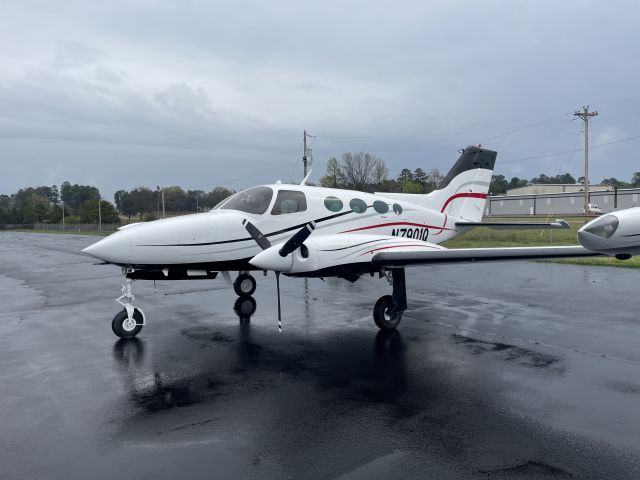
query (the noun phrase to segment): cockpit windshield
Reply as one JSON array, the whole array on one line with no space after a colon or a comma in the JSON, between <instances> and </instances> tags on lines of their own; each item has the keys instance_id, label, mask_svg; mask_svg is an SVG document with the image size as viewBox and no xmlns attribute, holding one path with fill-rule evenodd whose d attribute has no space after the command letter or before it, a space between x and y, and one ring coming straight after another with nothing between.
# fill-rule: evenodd
<instances>
[{"instance_id":1,"label":"cockpit windshield","mask_svg":"<svg viewBox=\"0 0 640 480\"><path fill-rule=\"evenodd\" d=\"M269 207L273 194L273 190L269 187L263 186L259 186L240 192L229 199L218 208L223 209L227 209L240 211L253 214L264 214Z\"/></svg>"}]
</instances>

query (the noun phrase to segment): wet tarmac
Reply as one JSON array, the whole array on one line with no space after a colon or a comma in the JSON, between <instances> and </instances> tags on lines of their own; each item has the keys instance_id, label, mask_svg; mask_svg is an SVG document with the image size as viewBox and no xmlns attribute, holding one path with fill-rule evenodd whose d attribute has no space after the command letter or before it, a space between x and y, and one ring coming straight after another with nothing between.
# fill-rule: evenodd
<instances>
[{"instance_id":1,"label":"wet tarmac","mask_svg":"<svg viewBox=\"0 0 640 480\"><path fill-rule=\"evenodd\" d=\"M234 304L237 296L221 281L159 283L155 292L153 282L134 282L135 297L149 319L138 339L123 341L112 335L110 323L119 306L112 301L119 295L120 271L114 266L96 266L78 251L96 239L78 236L0 233L0 479L66 478L189 478L398 479L451 478L505 479L640 478L640 271L525 262L442 266L407 270L409 306L398 332L381 335L370 318L374 301L391 290L384 280L365 278L354 284L340 280L282 278L284 324L282 334L277 330L274 276L259 277L254 303Z\"/></svg>"}]
</instances>

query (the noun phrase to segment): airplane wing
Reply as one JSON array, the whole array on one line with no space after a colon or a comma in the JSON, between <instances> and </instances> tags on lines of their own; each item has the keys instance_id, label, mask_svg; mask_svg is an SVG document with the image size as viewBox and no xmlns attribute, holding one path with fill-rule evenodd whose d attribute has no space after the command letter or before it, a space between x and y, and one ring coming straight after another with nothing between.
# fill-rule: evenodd
<instances>
[{"instance_id":1,"label":"airplane wing","mask_svg":"<svg viewBox=\"0 0 640 480\"><path fill-rule=\"evenodd\" d=\"M304 227L298 234L305 235L299 242L293 242L294 237L284 244L275 245L265 249L250 260L251 265L261 269L297 274L313 271L348 271L354 266L369 262L379 268L389 268L438 263L449 263L566 258L602 256L602 254L588 250L581 246L566 246L471 248L448 249L440 245L410 238L382 235L358 234L334 234L309 236L313 228ZM306 249L299 255L290 255L304 242ZM288 242L296 243L288 249L284 248Z\"/></svg>"},{"instance_id":2,"label":"airplane wing","mask_svg":"<svg viewBox=\"0 0 640 480\"><path fill-rule=\"evenodd\" d=\"M554 222L547 223L535 222L512 223L504 222L455 222L456 227L468 229L478 227L485 227L497 230L513 230L536 229L571 229L570 225L565 221L561 219L558 219Z\"/></svg>"},{"instance_id":3,"label":"airplane wing","mask_svg":"<svg viewBox=\"0 0 640 480\"><path fill-rule=\"evenodd\" d=\"M602 256L602 254L590 251L581 246L551 246L547 247L516 247L494 248L468 248L428 250L420 251L409 248L397 248L393 250L383 251L374 254L370 261L375 265L382 267L395 267L439 263L453 263L495 261L541 259L587 257Z\"/></svg>"}]
</instances>

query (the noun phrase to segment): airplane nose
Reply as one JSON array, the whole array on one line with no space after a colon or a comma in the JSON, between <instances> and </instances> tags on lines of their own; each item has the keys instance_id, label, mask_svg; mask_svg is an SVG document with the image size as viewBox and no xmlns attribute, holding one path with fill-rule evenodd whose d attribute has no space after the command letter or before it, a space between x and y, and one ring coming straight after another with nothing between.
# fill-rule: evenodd
<instances>
[{"instance_id":1,"label":"airplane nose","mask_svg":"<svg viewBox=\"0 0 640 480\"><path fill-rule=\"evenodd\" d=\"M126 264L130 263L131 253L131 244L129 232L125 231L119 231L83 249L82 252L99 260L110 263L121 264Z\"/></svg>"},{"instance_id":2,"label":"airplane nose","mask_svg":"<svg viewBox=\"0 0 640 480\"><path fill-rule=\"evenodd\" d=\"M620 224L619 220L614 214L608 214L592 221L580 228L577 235L579 241L582 246L590 250L595 251L605 250L611 247L609 239L615 234Z\"/></svg>"},{"instance_id":3,"label":"airplane nose","mask_svg":"<svg viewBox=\"0 0 640 480\"><path fill-rule=\"evenodd\" d=\"M593 236L589 234L589 233L585 231L584 227L579 230L577 234L579 243L584 247L590 250L594 250L595 246L592 241L592 239L588 238Z\"/></svg>"}]
</instances>

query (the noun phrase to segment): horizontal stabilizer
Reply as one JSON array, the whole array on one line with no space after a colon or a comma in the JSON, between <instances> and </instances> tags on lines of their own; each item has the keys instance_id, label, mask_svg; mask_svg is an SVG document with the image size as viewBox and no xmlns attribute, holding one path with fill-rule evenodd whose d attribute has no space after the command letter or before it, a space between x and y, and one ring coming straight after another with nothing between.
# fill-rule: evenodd
<instances>
[{"instance_id":1,"label":"horizontal stabilizer","mask_svg":"<svg viewBox=\"0 0 640 480\"><path fill-rule=\"evenodd\" d=\"M498 222L456 222L454 226L461 228L466 228L485 227L497 230L506 230L547 229L571 229L570 225L565 221L558 218L555 222L547 223L534 222L520 223Z\"/></svg>"},{"instance_id":2,"label":"horizontal stabilizer","mask_svg":"<svg viewBox=\"0 0 640 480\"><path fill-rule=\"evenodd\" d=\"M375 254L371 260L374 265L388 268L392 267L439 263L469 263L485 261L527 260L536 259L567 258L601 256L601 254L590 251L581 246L550 246L546 247L517 247L495 248L469 248L406 252L402 251L386 251Z\"/></svg>"}]
</instances>

